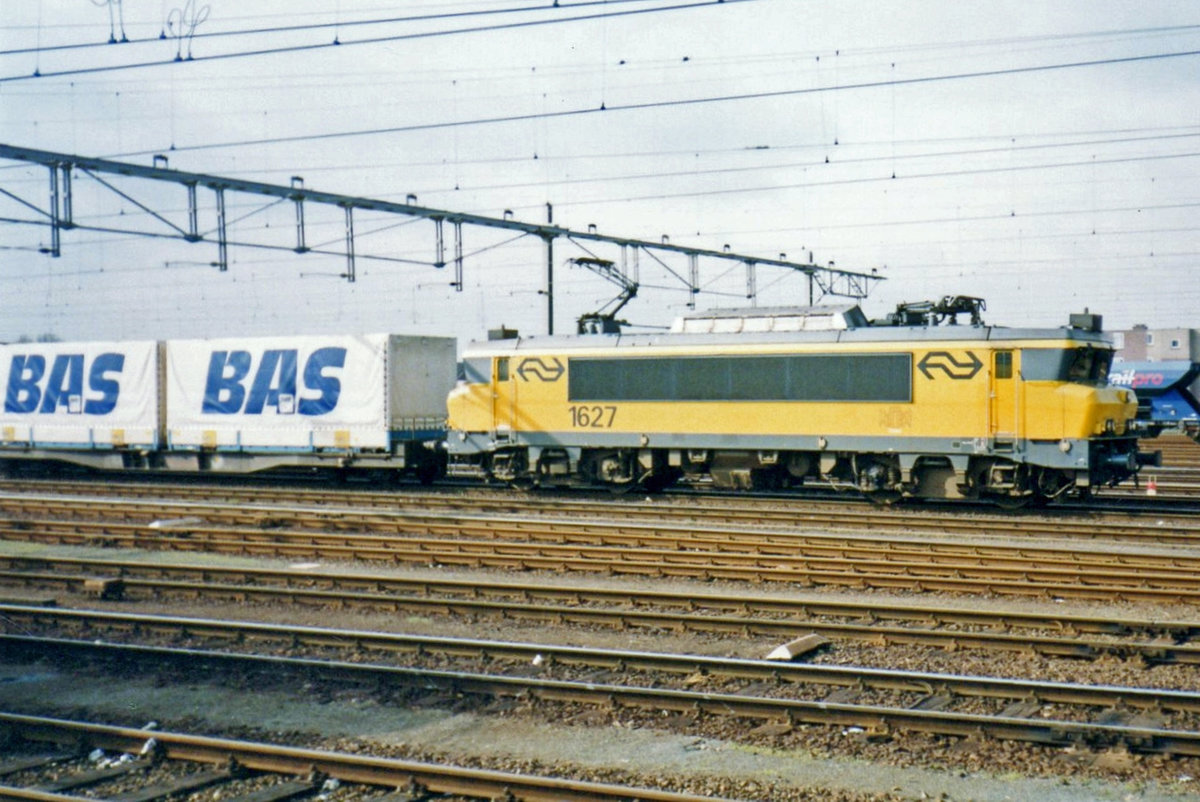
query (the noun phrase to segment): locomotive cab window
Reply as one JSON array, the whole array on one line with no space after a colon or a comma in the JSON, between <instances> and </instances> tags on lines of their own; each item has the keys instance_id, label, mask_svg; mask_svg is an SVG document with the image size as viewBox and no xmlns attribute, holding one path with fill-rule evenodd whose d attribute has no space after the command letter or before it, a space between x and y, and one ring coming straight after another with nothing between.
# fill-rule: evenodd
<instances>
[{"instance_id":1,"label":"locomotive cab window","mask_svg":"<svg viewBox=\"0 0 1200 802\"><path fill-rule=\"evenodd\" d=\"M1113 358L1114 352L1107 349L1093 349L1093 363L1089 375L1089 379L1093 382L1103 385L1107 384Z\"/></svg>"},{"instance_id":2,"label":"locomotive cab window","mask_svg":"<svg viewBox=\"0 0 1200 802\"><path fill-rule=\"evenodd\" d=\"M491 363L489 359L473 358L467 358L461 362L460 378L469 383L486 383L490 381L490 371Z\"/></svg>"},{"instance_id":3,"label":"locomotive cab window","mask_svg":"<svg viewBox=\"0 0 1200 802\"><path fill-rule=\"evenodd\" d=\"M1013 375L1013 355L1012 351L995 351L995 377L998 379L1011 379Z\"/></svg>"},{"instance_id":4,"label":"locomotive cab window","mask_svg":"<svg viewBox=\"0 0 1200 802\"><path fill-rule=\"evenodd\" d=\"M1054 381L1090 384L1106 384L1113 353L1110 349L1088 346L1070 349L1027 349L1022 351L1022 375L1024 379L1036 381Z\"/></svg>"},{"instance_id":5,"label":"locomotive cab window","mask_svg":"<svg viewBox=\"0 0 1200 802\"><path fill-rule=\"evenodd\" d=\"M1086 379L1092 371L1093 357L1089 350L1083 349L1077 349L1068 365L1066 379L1069 381L1080 381Z\"/></svg>"},{"instance_id":6,"label":"locomotive cab window","mask_svg":"<svg viewBox=\"0 0 1200 802\"><path fill-rule=\"evenodd\" d=\"M501 357L496 359L496 381L501 382L509 381L509 357Z\"/></svg>"},{"instance_id":7,"label":"locomotive cab window","mask_svg":"<svg viewBox=\"0 0 1200 802\"><path fill-rule=\"evenodd\" d=\"M1073 382L1106 384L1112 357L1112 352L1106 349L1097 349L1091 346L1075 349L1067 373L1067 380Z\"/></svg>"}]
</instances>

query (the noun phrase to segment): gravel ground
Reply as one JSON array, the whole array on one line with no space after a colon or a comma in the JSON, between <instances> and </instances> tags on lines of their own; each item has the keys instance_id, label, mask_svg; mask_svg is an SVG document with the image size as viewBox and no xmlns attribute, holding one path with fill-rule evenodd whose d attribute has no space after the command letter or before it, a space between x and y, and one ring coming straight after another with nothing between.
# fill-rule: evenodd
<instances>
[{"instance_id":1,"label":"gravel ground","mask_svg":"<svg viewBox=\"0 0 1200 802\"><path fill-rule=\"evenodd\" d=\"M612 716L589 709L569 710L556 705L557 721L514 710L453 711L440 707L381 705L361 694L314 698L311 687L278 692L214 686L200 682L162 685L158 677L85 678L43 666L4 665L0 667L0 703L7 709L37 711L139 724L155 719L165 729L214 730L259 740L329 746L347 751L481 765L504 770L545 772L642 785L683 782L706 793L736 795L746 799L943 800L1040 800L1044 802L1081 802L1089 800L1154 802L1194 798L1195 782L1178 774L1174 782L1156 783L1130 777L1140 762L1167 762L1119 755L1107 757L1112 766L1097 773L1089 756L1060 752L1053 756L1064 768L1063 776L1038 777L1021 773L1020 762L1030 751L1019 745L942 743L935 739L878 744L823 727L827 749L797 748L781 737L772 745L721 739L700 729L684 735L657 728L633 715ZM1009 755L1010 767L999 774L992 768L997 746ZM1087 774L1068 776L1076 765Z\"/></svg>"},{"instance_id":2,"label":"gravel ground","mask_svg":"<svg viewBox=\"0 0 1200 802\"><path fill-rule=\"evenodd\" d=\"M1161 800L1196 798L1200 790L1200 762L1115 754L1097 755L1013 744L977 743L909 735L879 742L833 728L811 727L785 732L727 719L693 720L556 705L532 707L502 703L490 707L416 699L402 706L361 693L305 687L264 691L153 676L138 678L77 677L56 667L0 665L0 701L6 709L46 710L65 715L84 710L129 721L194 722L213 728L244 728L260 735L331 739L347 749L502 766L550 766L559 771L618 772L630 778L691 777L708 793L729 793L722 784L747 799L998 800ZM734 639L684 633L618 632L605 628L551 627L306 609L194 603L141 605L105 604L111 609L489 638L760 658L777 643L762 639ZM841 643L816 659L822 662L1161 687L1196 688L1197 670L1178 666L1143 667L1140 662L1109 660L1094 662ZM743 589L711 583L546 576L556 584L692 590L711 594ZM914 604L1035 610L1064 609L1054 602L924 595L896 597ZM1200 620L1196 609L1091 604L1071 610L1170 619ZM362 564L337 566L348 571L512 581L512 574L430 569L391 570ZM3 553L80 555L128 559L126 552L0 543ZM138 556L151 561L237 565L244 561L210 555L153 553ZM794 593L774 588L755 588L761 594L861 600L864 594L843 591ZM62 595L62 604L101 607Z\"/></svg>"}]
</instances>

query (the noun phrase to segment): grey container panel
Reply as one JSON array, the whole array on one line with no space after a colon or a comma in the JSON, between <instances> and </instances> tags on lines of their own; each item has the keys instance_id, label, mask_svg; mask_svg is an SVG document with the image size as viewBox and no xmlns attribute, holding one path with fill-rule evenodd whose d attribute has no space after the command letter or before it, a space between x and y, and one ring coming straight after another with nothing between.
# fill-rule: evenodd
<instances>
[{"instance_id":1,"label":"grey container panel","mask_svg":"<svg viewBox=\"0 0 1200 802\"><path fill-rule=\"evenodd\" d=\"M390 335L388 345L388 363L386 372L388 384L388 417L390 427L394 430L412 429L414 422L423 421L437 424L438 428L444 427L447 397L456 384L456 341L452 338ZM435 428L427 425L421 428Z\"/></svg>"}]
</instances>

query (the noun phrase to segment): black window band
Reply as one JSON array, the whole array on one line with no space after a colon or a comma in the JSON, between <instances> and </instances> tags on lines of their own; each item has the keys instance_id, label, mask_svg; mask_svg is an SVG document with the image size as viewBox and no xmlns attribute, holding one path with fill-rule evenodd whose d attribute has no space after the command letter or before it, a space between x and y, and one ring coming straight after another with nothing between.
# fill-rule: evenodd
<instances>
[{"instance_id":1,"label":"black window band","mask_svg":"<svg viewBox=\"0 0 1200 802\"><path fill-rule=\"evenodd\" d=\"M907 354L827 354L768 356L658 357L616 358L569 358L569 400L573 402L674 401L807 401L910 402L912 397L912 357Z\"/></svg>"}]
</instances>

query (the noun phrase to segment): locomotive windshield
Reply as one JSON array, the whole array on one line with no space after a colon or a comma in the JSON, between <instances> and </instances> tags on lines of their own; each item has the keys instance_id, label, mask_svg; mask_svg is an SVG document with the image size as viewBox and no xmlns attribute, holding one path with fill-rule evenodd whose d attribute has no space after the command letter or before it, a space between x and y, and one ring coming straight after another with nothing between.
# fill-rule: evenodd
<instances>
[{"instance_id":1,"label":"locomotive windshield","mask_svg":"<svg viewBox=\"0 0 1200 802\"><path fill-rule=\"evenodd\" d=\"M1070 349L1026 349L1022 351L1022 376L1025 380L1044 381L1057 381L1105 385L1113 355L1112 350L1089 345Z\"/></svg>"}]
</instances>

